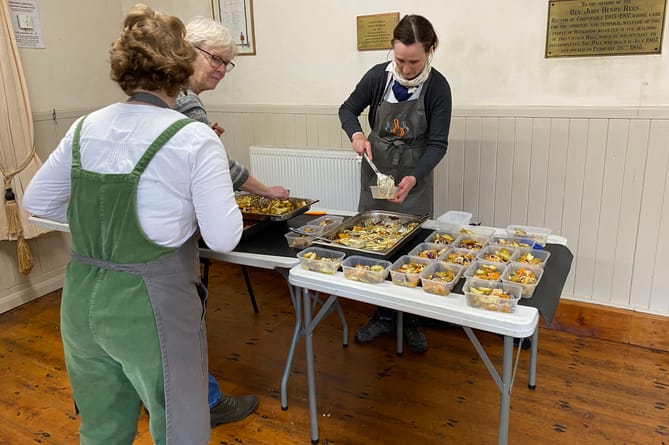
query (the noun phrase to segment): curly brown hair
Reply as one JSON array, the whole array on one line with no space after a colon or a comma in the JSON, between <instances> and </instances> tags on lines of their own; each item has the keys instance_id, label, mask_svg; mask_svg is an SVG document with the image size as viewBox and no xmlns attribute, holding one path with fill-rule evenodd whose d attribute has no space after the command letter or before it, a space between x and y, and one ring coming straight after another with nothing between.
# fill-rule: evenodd
<instances>
[{"instance_id":1,"label":"curly brown hair","mask_svg":"<svg viewBox=\"0 0 669 445\"><path fill-rule=\"evenodd\" d=\"M195 49L185 40L186 29L179 18L158 12L143 4L136 4L126 16L121 34L112 44L110 51L111 77L129 95L138 88L150 91L164 90L169 96L176 96L181 88L187 84L189 78L193 73L193 63L196 57Z\"/></svg>"}]
</instances>

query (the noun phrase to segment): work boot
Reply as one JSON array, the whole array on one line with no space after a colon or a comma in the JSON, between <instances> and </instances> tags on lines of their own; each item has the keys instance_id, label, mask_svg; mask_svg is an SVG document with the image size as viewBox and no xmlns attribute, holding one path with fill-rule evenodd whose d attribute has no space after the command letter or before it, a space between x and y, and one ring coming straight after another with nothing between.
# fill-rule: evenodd
<instances>
[{"instance_id":1,"label":"work boot","mask_svg":"<svg viewBox=\"0 0 669 445\"><path fill-rule=\"evenodd\" d=\"M415 353L422 353L426 351L428 347L428 342L419 324L418 318L414 316L411 316L405 315L403 330L404 337L410 350Z\"/></svg>"},{"instance_id":2,"label":"work boot","mask_svg":"<svg viewBox=\"0 0 669 445\"><path fill-rule=\"evenodd\" d=\"M246 395L235 397L223 394L220 402L210 409L210 422L212 428L220 424L235 422L243 419L255 412L259 405L259 401L255 395Z\"/></svg>"},{"instance_id":3,"label":"work boot","mask_svg":"<svg viewBox=\"0 0 669 445\"><path fill-rule=\"evenodd\" d=\"M385 318L381 318L376 312L369 321L364 325L359 327L356 331L355 336L357 342L364 343L369 342L381 335L393 332L395 323L393 319Z\"/></svg>"}]
</instances>

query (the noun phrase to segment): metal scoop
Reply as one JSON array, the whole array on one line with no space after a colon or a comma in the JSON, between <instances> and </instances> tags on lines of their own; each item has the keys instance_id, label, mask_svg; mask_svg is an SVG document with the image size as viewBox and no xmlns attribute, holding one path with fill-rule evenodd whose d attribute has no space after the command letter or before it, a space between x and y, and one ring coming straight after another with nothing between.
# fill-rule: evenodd
<instances>
[{"instance_id":1,"label":"metal scoop","mask_svg":"<svg viewBox=\"0 0 669 445\"><path fill-rule=\"evenodd\" d=\"M377 177L377 186L385 188L390 188L394 187L394 179L392 176L381 173L373 162L369 158L366 153L363 153L363 156L366 160L376 175Z\"/></svg>"}]
</instances>

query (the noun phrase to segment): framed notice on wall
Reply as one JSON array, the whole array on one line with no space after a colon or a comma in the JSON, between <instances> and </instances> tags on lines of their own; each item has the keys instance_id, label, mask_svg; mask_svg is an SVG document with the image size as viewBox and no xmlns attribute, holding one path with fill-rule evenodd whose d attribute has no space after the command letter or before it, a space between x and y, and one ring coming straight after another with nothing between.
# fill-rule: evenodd
<instances>
[{"instance_id":1,"label":"framed notice on wall","mask_svg":"<svg viewBox=\"0 0 669 445\"><path fill-rule=\"evenodd\" d=\"M212 0L212 7L214 19L222 23L222 25L229 29L238 46L238 55L256 55L256 49L253 16L253 4L252 0Z\"/></svg>"}]
</instances>

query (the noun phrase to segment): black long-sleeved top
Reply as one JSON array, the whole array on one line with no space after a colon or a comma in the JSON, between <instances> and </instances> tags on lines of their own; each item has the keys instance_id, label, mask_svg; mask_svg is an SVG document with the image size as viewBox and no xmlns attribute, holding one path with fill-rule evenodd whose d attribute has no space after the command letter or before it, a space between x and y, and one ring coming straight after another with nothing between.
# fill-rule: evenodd
<instances>
[{"instance_id":1,"label":"black long-sleeved top","mask_svg":"<svg viewBox=\"0 0 669 445\"><path fill-rule=\"evenodd\" d=\"M420 161L416 167L413 175L419 181L426 177L442 159L447 149L452 107L451 90L446 78L433 67L428 81L424 84L425 92L423 97L428 125L428 140L426 150ZM339 117L342 127L350 139L354 133L363 131L358 118L369 105L368 121L372 129L378 104L382 101L389 73L386 68L390 62L384 62L373 67L364 75L351 94L339 108Z\"/></svg>"}]
</instances>

